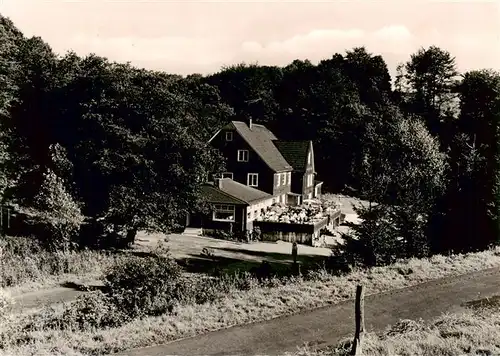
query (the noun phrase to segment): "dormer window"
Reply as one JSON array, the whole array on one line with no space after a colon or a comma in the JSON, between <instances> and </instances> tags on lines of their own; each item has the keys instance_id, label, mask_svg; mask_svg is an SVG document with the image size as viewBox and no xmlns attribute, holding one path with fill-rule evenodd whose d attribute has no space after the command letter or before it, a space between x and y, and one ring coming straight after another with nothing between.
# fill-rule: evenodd
<instances>
[{"instance_id":1,"label":"dormer window","mask_svg":"<svg viewBox=\"0 0 500 356\"><path fill-rule=\"evenodd\" d=\"M225 137L226 141L233 141L233 132L230 131L225 133Z\"/></svg>"}]
</instances>

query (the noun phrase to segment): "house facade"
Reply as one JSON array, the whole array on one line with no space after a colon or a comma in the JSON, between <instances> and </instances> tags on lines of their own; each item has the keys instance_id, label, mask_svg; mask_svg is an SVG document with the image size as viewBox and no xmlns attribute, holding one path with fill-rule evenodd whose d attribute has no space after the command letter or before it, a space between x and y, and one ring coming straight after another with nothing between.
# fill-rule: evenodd
<instances>
[{"instance_id":1,"label":"house facade","mask_svg":"<svg viewBox=\"0 0 500 356\"><path fill-rule=\"evenodd\" d=\"M226 160L226 172L212 181L206 183L203 187L203 192L205 199L212 207L211 213L204 216L193 216L188 219L188 226L198 225L205 230L222 230L237 233L252 230L254 220L262 214L266 208L276 203L291 205L299 205L308 199L319 198L321 194L321 187L322 183L315 180L314 154L312 141L281 141L269 130L265 126L249 122L232 121L219 130L209 141L210 145L221 152Z\"/></svg>"},{"instance_id":2,"label":"house facade","mask_svg":"<svg viewBox=\"0 0 500 356\"><path fill-rule=\"evenodd\" d=\"M277 139L274 134L262 125L254 124L250 120L248 124L240 121L232 121L216 133L209 142L212 146L220 151L226 160L226 171L221 177L230 178L238 182L270 194L274 197L275 202L287 203L288 195L291 191L293 167L286 161L274 143Z\"/></svg>"},{"instance_id":3,"label":"house facade","mask_svg":"<svg viewBox=\"0 0 500 356\"><path fill-rule=\"evenodd\" d=\"M315 180L316 174L314 160L314 153L312 141L286 141L276 140L274 143L282 155L293 167L291 192L295 194L298 198L297 204L301 204L303 200L318 198L321 196L321 189L323 182Z\"/></svg>"},{"instance_id":4,"label":"house facade","mask_svg":"<svg viewBox=\"0 0 500 356\"><path fill-rule=\"evenodd\" d=\"M208 182L202 188L202 192L206 200L212 207L211 211L207 214L189 215L187 225L191 227L197 227L202 228L206 231L210 231L221 230L238 234L253 229L253 221L259 217L267 208L273 204L274 197L270 194L240 183L228 178L219 178L212 182Z\"/></svg>"}]
</instances>

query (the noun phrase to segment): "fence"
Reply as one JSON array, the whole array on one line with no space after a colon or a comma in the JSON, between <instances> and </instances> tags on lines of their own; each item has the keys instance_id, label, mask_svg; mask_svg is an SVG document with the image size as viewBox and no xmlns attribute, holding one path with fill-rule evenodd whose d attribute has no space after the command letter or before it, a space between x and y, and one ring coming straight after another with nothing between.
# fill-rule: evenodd
<instances>
[{"instance_id":1,"label":"fence","mask_svg":"<svg viewBox=\"0 0 500 356\"><path fill-rule=\"evenodd\" d=\"M293 223L269 221L253 221L254 227L259 227L263 241L275 241L280 240L288 242L296 242L315 246L322 243L319 240L321 228L322 229L328 226L334 227L339 224L341 217L341 213L340 210L330 216L326 216L321 220L315 223Z\"/></svg>"}]
</instances>

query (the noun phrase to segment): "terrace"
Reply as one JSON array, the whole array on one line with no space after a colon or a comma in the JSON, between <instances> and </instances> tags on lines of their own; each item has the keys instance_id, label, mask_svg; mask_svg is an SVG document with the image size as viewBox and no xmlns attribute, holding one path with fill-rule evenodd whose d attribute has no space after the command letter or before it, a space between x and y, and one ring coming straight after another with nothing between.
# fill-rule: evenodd
<instances>
[{"instance_id":1,"label":"terrace","mask_svg":"<svg viewBox=\"0 0 500 356\"><path fill-rule=\"evenodd\" d=\"M340 224L342 220L342 216L339 203L332 201L310 200L305 200L303 205L297 206L287 206L280 204L275 204L264 211L254 222L254 227L258 227L261 232L261 239L264 241L276 241L281 240L289 242L295 242L319 247L325 245L324 237L323 239L320 231L326 228L332 232L334 228Z\"/></svg>"}]
</instances>

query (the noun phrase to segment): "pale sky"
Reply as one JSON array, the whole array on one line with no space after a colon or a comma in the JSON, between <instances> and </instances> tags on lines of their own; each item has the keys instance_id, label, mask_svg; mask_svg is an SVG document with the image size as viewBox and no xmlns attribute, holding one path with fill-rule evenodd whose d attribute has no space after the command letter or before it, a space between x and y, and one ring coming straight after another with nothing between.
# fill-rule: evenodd
<instances>
[{"instance_id":1,"label":"pale sky","mask_svg":"<svg viewBox=\"0 0 500 356\"><path fill-rule=\"evenodd\" d=\"M313 63L357 46L365 46L370 52L383 55L392 73L399 62L408 60L410 55L423 46L437 45L451 52L455 56L460 71L484 68L500 69L500 1L441 1L427 2L422 0L378 1L258 1L122 1L84 0L80 1L0 0L0 13L12 19L18 28L28 36L41 36L60 55L71 49L83 56L92 52L120 62L130 61L133 65L180 74L200 73L204 74L216 72L221 66L244 62L277 65L285 65L296 59L310 59Z\"/></svg>"}]
</instances>

